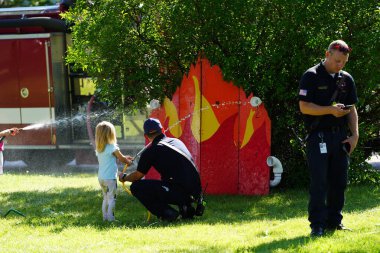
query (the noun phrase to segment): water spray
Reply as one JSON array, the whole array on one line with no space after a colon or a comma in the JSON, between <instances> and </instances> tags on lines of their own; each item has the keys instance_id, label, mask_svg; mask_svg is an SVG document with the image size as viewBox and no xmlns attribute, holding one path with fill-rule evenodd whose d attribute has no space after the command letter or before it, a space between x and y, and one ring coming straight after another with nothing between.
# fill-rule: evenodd
<instances>
[{"instance_id":1,"label":"water spray","mask_svg":"<svg viewBox=\"0 0 380 253\"><path fill-rule=\"evenodd\" d=\"M36 130L46 127L47 124L43 123L39 123L37 124L33 124L20 129L18 130Z\"/></svg>"}]
</instances>

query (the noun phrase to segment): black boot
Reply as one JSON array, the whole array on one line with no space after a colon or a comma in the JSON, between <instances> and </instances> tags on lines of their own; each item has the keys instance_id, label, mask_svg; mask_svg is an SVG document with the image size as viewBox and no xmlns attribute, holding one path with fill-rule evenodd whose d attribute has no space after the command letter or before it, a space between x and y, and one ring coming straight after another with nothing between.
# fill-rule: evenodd
<instances>
[{"instance_id":1,"label":"black boot","mask_svg":"<svg viewBox=\"0 0 380 253\"><path fill-rule=\"evenodd\" d=\"M185 205L179 206L179 211L181 215L182 219L192 219L194 217L195 213L195 209L191 204L187 204Z\"/></svg>"},{"instance_id":2,"label":"black boot","mask_svg":"<svg viewBox=\"0 0 380 253\"><path fill-rule=\"evenodd\" d=\"M320 237L324 235L324 229L321 227L315 226L317 227L312 227L312 229L310 235L310 236L315 237Z\"/></svg>"},{"instance_id":3,"label":"black boot","mask_svg":"<svg viewBox=\"0 0 380 253\"><path fill-rule=\"evenodd\" d=\"M170 222L174 221L178 218L179 214L179 212L173 209L166 209L163 214L161 218L162 220Z\"/></svg>"}]
</instances>

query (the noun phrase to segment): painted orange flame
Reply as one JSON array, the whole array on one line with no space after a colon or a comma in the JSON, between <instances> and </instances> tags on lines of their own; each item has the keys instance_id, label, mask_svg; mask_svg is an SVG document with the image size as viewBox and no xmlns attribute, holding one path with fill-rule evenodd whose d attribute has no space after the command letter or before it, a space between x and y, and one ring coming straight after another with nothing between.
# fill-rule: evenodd
<instances>
[{"instance_id":1,"label":"painted orange flame","mask_svg":"<svg viewBox=\"0 0 380 253\"><path fill-rule=\"evenodd\" d=\"M269 189L269 171L265 161L270 152L270 120L263 104L256 108L251 106L249 102L253 94L247 97L243 90L223 80L222 72L218 66L213 66L205 59L200 59L195 66L191 67L188 76L184 76L182 83L173 96L172 100L166 99L160 109L154 110L150 116L159 118L165 127L169 127L167 135L179 138L186 144L193 155L197 165L199 167L203 184L208 183L208 193L222 194L267 194Z\"/></svg>"}]
</instances>

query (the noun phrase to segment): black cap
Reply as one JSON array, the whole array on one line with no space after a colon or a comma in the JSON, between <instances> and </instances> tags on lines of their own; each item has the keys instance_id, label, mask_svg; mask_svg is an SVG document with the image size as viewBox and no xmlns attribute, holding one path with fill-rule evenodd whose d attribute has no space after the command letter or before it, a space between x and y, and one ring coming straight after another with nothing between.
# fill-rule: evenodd
<instances>
[{"instance_id":1,"label":"black cap","mask_svg":"<svg viewBox=\"0 0 380 253\"><path fill-rule=\"evenodd\" d=\"M162 128L163 128L160 121L158 119L154 118L148 118L144 123L144 127L143 125L144 130L144 134L151 134L159 131L162 132Z\"/></svg>"}]
</instances>

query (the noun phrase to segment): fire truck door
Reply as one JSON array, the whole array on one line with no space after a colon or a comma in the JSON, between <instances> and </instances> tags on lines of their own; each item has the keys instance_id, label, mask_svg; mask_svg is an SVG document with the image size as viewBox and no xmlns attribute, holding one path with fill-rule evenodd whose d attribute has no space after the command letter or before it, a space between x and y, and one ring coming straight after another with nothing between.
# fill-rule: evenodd
<instances>
[{"instance_id":1,"label":"fire truck door","mask_svg":"<svg viewBox=\"0 0 380 253\"><path fill-rule=\"evenodd\" d=\"M45 127L37 131L25 132L23 141L33 145L48 145L55 144L55 140L53 130L53 123L55 118L53 106L51 73L50 40L50 34L31 34L29 37L18 40L19 46L18 66L20 106L21 116L21 121L23 125L29 125L37 123L44 123Z\"/></svg>"},{"instance_id":2,"label":"fire truck door","mask_svg":"<svg viewBox=\"0 0 380 253\"><path fill-rule=\"evenodd\" d=\"M19 124L21 121L19 102L20 97L19 94L18 80L17 63L17 49L18 45L17 41L7 39L3 36L0 36L0 52L1 50L0 64L0 124L5 124L4 128L8 127L13 124Z\"/></svg>"},{"instance_id":3,"label":"fire truck door","mask_svg":"<svg viewBox=\"0 0 380 253\"><path fill-rule=\"evenodd\" d=\"M30 124L42 122L51 123L54 119L53 101L52 90L50 50L50 38L32 38L19 40L19 59L18 63L20 96L21 118L23 124Z\"/></svg>"},{"instance_id":4,"label":"fire truck door","mask_svg":"<svg viewBox=\"0 0 380 253\"><path fill-rule=\"evenodd\" d=\"M50 145L55 144L55 136L53 132L53 123L55 119L51 72L50 34L11 34L9 35L0 35L0 95L0 123L3 128L15 126L21 127L37 123L45 123L46 127L38 131L29 131L24 133L21 138L13 138L12 144L20 145Z\"/></svg>"}]
</instances>

